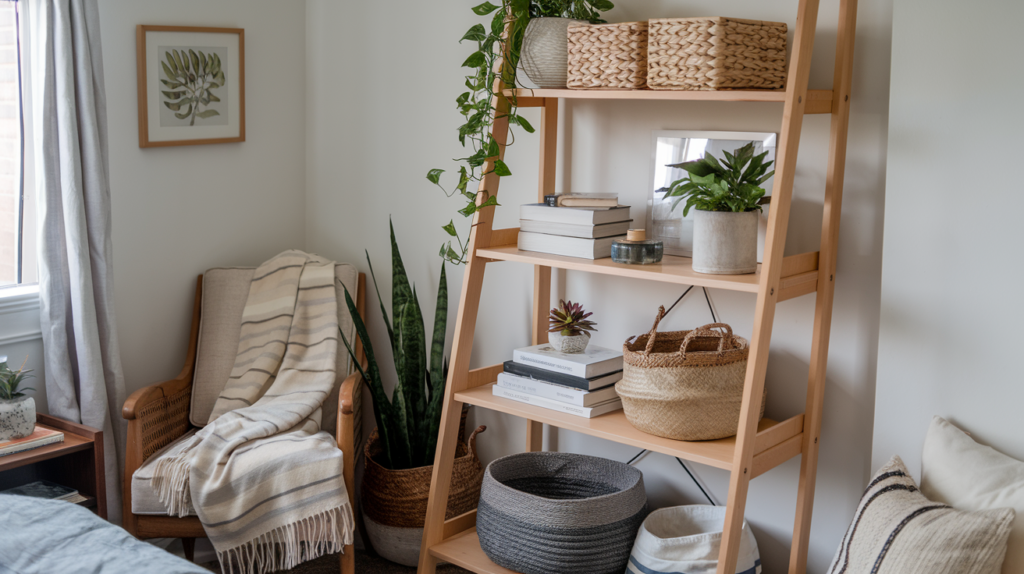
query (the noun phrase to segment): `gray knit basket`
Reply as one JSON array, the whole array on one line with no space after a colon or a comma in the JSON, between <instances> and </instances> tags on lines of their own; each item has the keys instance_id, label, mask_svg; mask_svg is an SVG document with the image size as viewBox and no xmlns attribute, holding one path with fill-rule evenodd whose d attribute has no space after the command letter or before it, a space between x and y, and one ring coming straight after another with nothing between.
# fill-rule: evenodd
<instances>
[{"instance_id":1,"label":"gray knit basket","mask_svg":"<svg viewBox=\"0 0 1024 574\"><path fill-rule=\"evenodd\" d=\"M621 574L625 569L637 532L648 512L642 473L629 465L601 458L577 454L552 452L532 452L512 455L493 461L485 471L477 514L477 531L482 549L495 564L525 574Z\"/></svg>"}]
</instances>

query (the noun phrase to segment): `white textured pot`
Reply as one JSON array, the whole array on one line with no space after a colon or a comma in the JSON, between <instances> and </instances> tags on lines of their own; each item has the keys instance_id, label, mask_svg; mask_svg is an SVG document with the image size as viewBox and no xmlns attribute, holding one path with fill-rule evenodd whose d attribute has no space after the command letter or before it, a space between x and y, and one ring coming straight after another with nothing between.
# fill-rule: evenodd
<instances>
[{"instance_id":1,"label":"white textured pot","mask_svg":"<svg viewBox=\"0 0 1024 574\"><path fill-rule=\"evenodd\" d=\"M7 400L0 400L0 441L4 441L22 438L30 435L34 431L36 419L36 411L34 399L30 397L22 397L17 399Z\"/></svg>"},{"instance_id":2,"label":"white textured pot","mask_svg":"<svg viewBox=\"0 0 1024 574\"><path fill-rule=\"evenodd\" d=\"M566 18L535 18L530 20L524 35L521 50L521 61L523 69L529 78L540 88L565 88L567 84L568 54L567 45L567 28L574 24L586 23L586 21Z\"/></svg>"},{"instance_id":3,"label":"white textured pot","mask_svg":"<svg viewBox=\"0 0 1024 574\"><path fill-rule=\"evenodd\" d=\"M590 335L586 332L580 335L570 336L563 335L559 332L551 332L549 335L549 344L557 351L563 353L572 354L583 353L590 341Z\"/></svg>"},{"instance_id":4,"label":"white textured pot","mask_svg":"<svg viewBox=\"0 0 1024 574\"><path fill-rule=\"evenodd\" d=\"M759 211L737 212L725 212L696 210L694 218L694 234L692 267L695 272L710 274L744 274L756 272L757 264L758 231Z\"/></svg>"},{"instance_id":5,"label":"white textured pot","mask_svg":"<svg viewBox=\"0 0 1024 574\"><path fill-rule=\"evenodd\" d=\"M424 528L406 528L389 526L377 523L363 512L364 524L373 549L382 557L392 562L406 566L414 567L418 565L419 556Z\"/></svg>"}]
</instances>

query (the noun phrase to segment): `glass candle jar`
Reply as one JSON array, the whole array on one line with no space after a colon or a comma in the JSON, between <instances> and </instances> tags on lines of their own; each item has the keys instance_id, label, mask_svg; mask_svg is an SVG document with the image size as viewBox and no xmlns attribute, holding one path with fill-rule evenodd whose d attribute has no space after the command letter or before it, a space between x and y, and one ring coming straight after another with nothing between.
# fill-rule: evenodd
<instances>
[{"instance_id":1,"label":"glass candle jar","mask_svg":"<svg viewBox=\"0 0 1024 574\"><path fill-rule=\"evenodd\" d=\"M652 264L662 262L664 247L662 241L646 239L645 229L629 229L625 239L617 239L613 241L611 249L611 258L615 263L636 264Z\"/></svg>"}]
</instances>

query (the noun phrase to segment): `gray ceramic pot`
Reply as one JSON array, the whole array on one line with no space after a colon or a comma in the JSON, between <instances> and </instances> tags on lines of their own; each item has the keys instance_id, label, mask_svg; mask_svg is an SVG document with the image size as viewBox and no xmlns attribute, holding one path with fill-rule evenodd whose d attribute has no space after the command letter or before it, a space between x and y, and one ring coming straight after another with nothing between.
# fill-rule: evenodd
<instances>
[{"instance_id":1,"label":"gray ceramic pot","mask_svg":"<svg viewBox=\"0 0 1024 574\"><path fill-rule=\"evenodd\" d=\"M36 411L34 399L30 397L22 397L17 399L7 400L0 400L0 441L4 441L22 438L30 435L34 431L36 419Z\"/></svg>"},{"instance_id":2,"label":"gray ceramic pot","mask_svg":"<svg viewBox=\"0 0 1024 574\"><path fill-rule=\"evenodd\" d=\"M694 271L707 274L745 274L755 272L757 267L758 228L759 211L737 212L726 212L695 210L694 223L693 258L692 265Z\"/></svg>"}]
</instances>

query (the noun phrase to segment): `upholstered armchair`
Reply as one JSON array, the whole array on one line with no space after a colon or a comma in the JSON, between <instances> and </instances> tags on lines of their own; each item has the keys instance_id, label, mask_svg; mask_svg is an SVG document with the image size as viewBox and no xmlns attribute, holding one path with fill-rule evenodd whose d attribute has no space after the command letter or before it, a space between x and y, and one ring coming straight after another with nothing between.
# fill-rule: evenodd
<instances>
[{"instance_id":1,"label":"upholstered armchair","mask_svg":"<svg viewBox=\"0 0 1024 574\"><path fill-rule=\"evenodd\" d=\"M195 539L206 535L197 516L180 517L169 515L152 485L153 467L159 458L174 453L182 441L207 423L217 398L228 380L239 344L241 319L254 268L215 268L198 277L188 350L183 370L175 379L145 387L133 393L125 402L122 415L129 423L123 488L123 527L138 538L182 538L187 559L193 560ZM355 464L361 443L361 391L363 382L343 345L338 345L338 385L323 405L323 428L334 434L344 455L344 478L352 507L355 512ZM362 362L365 358L346 304L342 284L356 296L358 313L363 317L365 306L365 278L353 265L337 264L336 269L339 324L348 341L356 341L356 352ZM349 544L341 558L341 573L354 574L354 548Z\"/></svg>"}]
</instances>

